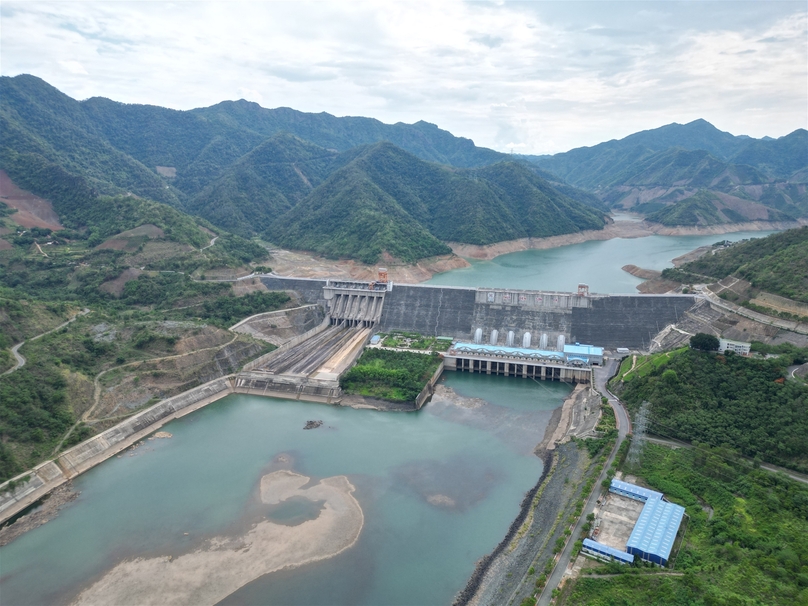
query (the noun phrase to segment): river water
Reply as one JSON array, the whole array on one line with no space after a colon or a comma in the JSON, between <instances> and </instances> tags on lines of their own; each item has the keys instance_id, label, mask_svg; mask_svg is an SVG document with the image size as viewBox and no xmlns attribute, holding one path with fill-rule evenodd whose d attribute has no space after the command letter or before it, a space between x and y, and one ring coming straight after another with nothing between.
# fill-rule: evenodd
<instances>
[{"instance_id":1,"label":"river water","mask_svg":"<svg viewBox=\"0 0 808 606\"><path fill-rule=\"evenodd\" d=\"M550 416L570 390L568 385L449 373L442 381L460 393L489 402L474 409L434 401L417 413L388 413L240 395L233 395L163 427L173 438L154 439L79 476L73 483L82 494L53 520L0 549L0 594L5 605L68 603L87 585L124 558L180 555L194 550L208 537L229 533L245 520L259 480L282 454L288 458L294 471L316 479L345 474L355 487L366 521L356 545L329 560L267 575L229 596L225 604L447 604L464 585L479 558L494 549L517 514L522 495L539 479L543 464L531 451L542 438ZM279 523L296 524L318 515L318 508L297 501L276 509L271 517ZM323 426L313 430L302 430L307 420L323 420ZM448 497L434 503L435 495Z\"/></svg>"},{"instance_id":2,"label":"river water","mask_svg":"<svg viewBox=\"0 0 808 606\"><path fill-rule=\"evenodd\" d=\"M549 249L520 251L499 256L491 260L482 261L470 259L471 267L458 269L435 275L426 284L456 286L486 287L537 290L576 291L579 283L587 283L592 293L637 293L636 286L643 281L622 270L623 266L631 264L647 269L658 270L673 266L673 259L699 247L725 240L734 242L742 239L762 237L774 232L756 231L704 236L652 236L628 239L617 238L603 241L592 241Z\"/></svg>"},{"instance_id":3,"label":"river water","mask_svg":"<svg viewBox=\"0 0 808 606\"><path fill-rule=\"evenodd\" d=\"M260 479L285 457L289 469L317 480L345 474L353 485L365 519L357 544L330 559L264 575L227 597L225 604L447 604L464 585L478 560L501 540L516 515L523 495L540 477L543 463L531 452L543 436L551 415L571 388L566 385L449 372L441 381L459 393L488 403L467 408L438 399L416 413L387 413L241 395L233 395L163 427L170 439L153 439L87 472L73 482L80 496L53 520L0 549L0 597L3 604L66 604L123 559L172 555L176 558L201 547L209 537L236 534L254 521L254 504ZM634 292L639 280L619 268L628 263L655 270L669 266L671 259L706 243L767 235L763 231L703 237L651 237L586 243L553 249L518 252L433 277L432 284L560 290L576 290L578 282L587 282L594 292ZM294 498L266 513L279 524L296 525L319 515L319 505ZM323 420L322 427L302 430L307 420Z\"/></svg>"}]
</instances>

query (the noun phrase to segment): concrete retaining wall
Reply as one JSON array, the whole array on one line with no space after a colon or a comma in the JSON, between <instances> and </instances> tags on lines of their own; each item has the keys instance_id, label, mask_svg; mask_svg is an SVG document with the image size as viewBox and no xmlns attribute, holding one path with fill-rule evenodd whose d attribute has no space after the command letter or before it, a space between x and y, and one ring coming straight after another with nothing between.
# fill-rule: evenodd
<instances>
[{"instance_id":1,"label":"concrete retaining wall","mask_svg":"<svg viewBox=\"0 0 808 606\"><path fill-rule=\"evenodd\" d=\"M600 298L593 298L589 308L573 308L570 332L570 341L591 344L608 348L626 347L631 348L648 348L654 336L668 325L675 323L695 302L695 297L686 295L612 295Z\"/></svg>"},{"instance_id":2,"label":"concrete retaining wall","mask_svg":"<svg viewBox=\"0 0 808 606\"><path fill-rule=\"evenodd\" d=\"M382 331L401 330L417 332L425 335L446 336L469 339L472 333L472 321L474 313L476 289L433 287L394 284L392 290L386 293L379 326Z\"/></svg>"},{"instance_id":3,"label":"concrete retaining wall","mask_svg":"<svg viewBox=\"0 0 808 606\"><path fill-rule=\"evenodd\" d=\"M291 291L295 293L302 302L309 304L321 303L325 307L325 300L323 294L323 287L326 283L326 280L320 279L294 278L287 278L275 276L261 276L261 281L269 290L286 291Z\"/></svg>"},{"instance_id":4,"label":"concrete retaining wall","mask_svg":"<svg viewBox=\"0 0 808 606\"><path fill-rule=\"evenodd\" d=\"M59 485L100 463L153 432L166 423L201 408L234 392L231 377L222 377L163 401L125 420L108 430L89 439L66 451L55 460L46 462L0 486L0 523L4 522L41 498ZM31 477L12 491L5 490L12 481L18 482L27 475Z\"/></svg>"},{"instance_id":5,"label":"concrete retaining wall","mask_svg":"<svg viewBox=\"0 0 808 606\"><path fill-rule=\"evenodd\" d=\"M442 374L444 369L444 364L442 361L438 368L417 397L415 403L416 410L418 410L431 398L434 393L434 386Z\"/></svg>"},{"instance_id":6,"label":"concrete retaining wall","mask_svg":"<svg viewBox=\"0 0 808 606\"><path fill-rule=\"evenodd\" d=\"M289 339L304 333L314 328L322 322L325 316L323 308L316 304L308 304L300 307L257 314L243 320L229 329L233 331L248 334L256 338L279 346Z\"/></svg>"}]
</instances>

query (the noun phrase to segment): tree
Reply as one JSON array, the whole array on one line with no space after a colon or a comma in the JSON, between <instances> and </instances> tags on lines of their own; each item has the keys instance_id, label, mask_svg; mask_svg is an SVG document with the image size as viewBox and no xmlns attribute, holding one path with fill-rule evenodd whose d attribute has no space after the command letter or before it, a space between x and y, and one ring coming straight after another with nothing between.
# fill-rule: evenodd
<instances>
[{"instance_id":1,"label":"tree","mask_svg":"<svg viewBox=\"0 0 808 606\"><path fill-rule=\"evenodd\" d=\"M717 351L719 347L719 339L712 335L704 333L698 333L690 338L690 346L691 348L703 351Z\"/></svg>"}]
</instances>

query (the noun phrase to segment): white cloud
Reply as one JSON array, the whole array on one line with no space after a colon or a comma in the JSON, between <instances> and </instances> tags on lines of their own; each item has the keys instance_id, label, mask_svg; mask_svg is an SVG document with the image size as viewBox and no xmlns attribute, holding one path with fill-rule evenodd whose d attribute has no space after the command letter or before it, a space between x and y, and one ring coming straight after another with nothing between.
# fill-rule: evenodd
<instances>
[{"instance_id":1,"label":"white cloud","mask_svg":"<svg viewBox=\"0 0 808 606\"><path fill-rule=\"evenodd\" d=\"M289 2L136 3L6 2L2 3L2 74L34 73L77 99L100 95L126 102L148 103L186 109L244 97L268 107L285 106L307 111L370 116L388 122L426 120L483 145L507 151L513 148L528 153L548 153L599 142L668 123L703 118L730 132L777 136L808 125L808 76L807 21L804 3L586 3L564 2L518 3L471 3L449 0L442 2L375 3Z\"/></svg>"},{"instance_id":2,"label":"white cloud","mask_svg":"<svg viewBox=\"0 0 808 606\"><path fill-rule=\"evenodd\" d=\"M72 74L83 75L89 75L87 71L80 62L72 60L61 60L57 62L68 72Z\"/></svg>"}]
</instances>

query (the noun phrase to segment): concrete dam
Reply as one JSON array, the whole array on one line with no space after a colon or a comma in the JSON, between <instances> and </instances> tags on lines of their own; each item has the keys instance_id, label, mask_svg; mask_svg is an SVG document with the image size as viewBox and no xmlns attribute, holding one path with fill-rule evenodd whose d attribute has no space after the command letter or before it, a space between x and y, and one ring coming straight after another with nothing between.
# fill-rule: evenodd
<instances>
[{"instance_id":1,"label":"concrete dam","mask_svg":"<svg viewBox=\"0 0 808 606\"><path fill-rule=\"evenodd\" d=\"M697 301L694 295L611 295L507 289L445 287L407 284L342 282L331 280L265 276L260 279L269 290L294 291L303 302L323 305L332 324L371 328L382 332L400 330L494 345L556 349L565 343L586 343L612 349L620 347L646 349L655 335L668 325L676 322Z\"/></svg>"}]
</instances>

